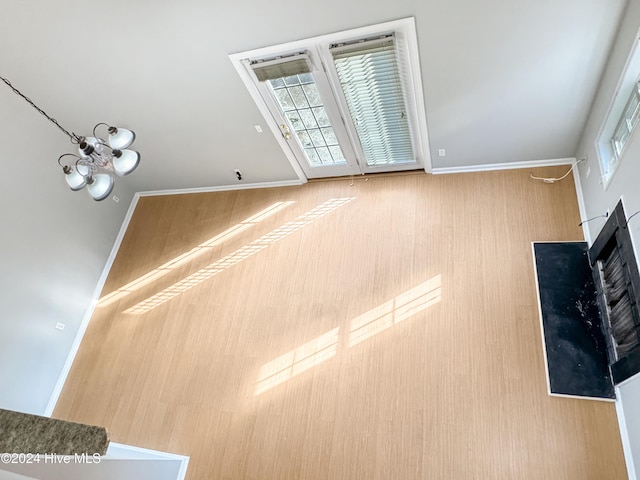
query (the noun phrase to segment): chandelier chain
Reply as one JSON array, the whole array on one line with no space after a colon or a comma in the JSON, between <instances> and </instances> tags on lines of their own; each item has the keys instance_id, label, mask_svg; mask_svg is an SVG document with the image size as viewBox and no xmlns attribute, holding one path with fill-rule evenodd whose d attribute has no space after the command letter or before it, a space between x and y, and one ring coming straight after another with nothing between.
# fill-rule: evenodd
<instances>
[{"instance_id":1,"label":"chandelier chain","mask_svg":"<svg viewBox=\"0 0 640 480\"><path fill-rule=\"evenodd\" d=\"M48 115L45 111L40 108L29 98L23 94L16 88L12 85L10 81L5 78L0 76L0 79L8 86L18 95L26 101L35 109L41 114L47 118L50 122L54 124L64 133L70 138L72 142L79 142L79 138L75 134L71 133L61 126L56 119Z\"/></svg>"}]
</instances>

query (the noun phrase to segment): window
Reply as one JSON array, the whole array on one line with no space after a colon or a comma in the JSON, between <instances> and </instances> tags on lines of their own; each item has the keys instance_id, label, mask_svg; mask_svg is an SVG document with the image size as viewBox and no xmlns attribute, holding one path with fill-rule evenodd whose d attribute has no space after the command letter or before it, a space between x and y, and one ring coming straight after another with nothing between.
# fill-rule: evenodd
<instances>
[{"instance_id":1,"label":"window","mask_svg":"<svg viewBox=\"0 0 640 480\"><path fill-rule=\"evenodd\" d=\"M429 168L426 122L417 54L417 43L413 18L378 25L235 54L230 58L292 164L299 167L307 178L387 171Z\"/></svg>"},{"instance_id":2,"label":"window","mask_svg":"<svg viewBox=\"0 0 640 480\"><path fill-rule=\"evenodd\" d=\"M640 117L640 48L638 48L638 41L634 39L634 44L617 87L615 95L596 141L596 149L599 159L602 177L602 184L606 188L624 156Z\"/></svg>"},{"instance_id":3,"label":"window","mask_svg":"<svg viewBox=\"0 0 640 480\"><path fill-rule=\"evenodd\" d=\"M624 109L623 113L611 139L613 153L618 160L620 158L629 139L638 121L640 112L640 96L638 83L637 82Z\"/></svg>"}]
</instances>

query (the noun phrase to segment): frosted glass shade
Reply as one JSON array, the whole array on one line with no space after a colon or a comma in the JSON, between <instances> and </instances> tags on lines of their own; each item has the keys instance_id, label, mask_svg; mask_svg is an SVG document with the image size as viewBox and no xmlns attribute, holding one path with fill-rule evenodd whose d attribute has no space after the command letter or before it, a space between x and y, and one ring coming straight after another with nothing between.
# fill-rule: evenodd
<instances>
[{"instance_id":1,"label":"frosted glass shade","mask_svg":"<svg viewBox=\"0 0 640 480\"><path fill-rule=\"evenodd\" d=\"M77 191L83 188L86 184L86 180L84 176L80 173L76 167L71 167L68 174L65 174L65 179L68 185L72 191Z\"/></svg>"},{"instance_id":2,"label":"frosted glass shade","mask_svg":"<svg viewBox=\"0 0 640 480\"><path fill-rule=\"evenodd\" d=\"M114 181L113 177L107 174L98 174L93 177L94 182L87 186L89 192L93 199L97 201L100 201L108 197L112 191L114 186Z\"/></svg>"},{"instance_id":3,"label":"frosted glass shade","mask_svg":"<svg viewBox=\"0 0 640 480\"><path fill-rule=\"evenodd\" d=\"M135 140L135 134L133 131L122 128L117 128L115 133L110 134L108 142L112 149L116 149L120 150L128 148Z\"/></svg>"},{"instance_id":4,"label":"frosted glass shade","mask_svg":"<svg viewBox=\"0 0 640 480\"><path fill-rule=\"evenodd\" d=\"M138 152L131 150L122 150L119 157L114 156L112 162L114 169L115 173L119 176L129 175L128 174L135 170L138 165L140 160L140 156Z\"/></svg>"}]
</instances>

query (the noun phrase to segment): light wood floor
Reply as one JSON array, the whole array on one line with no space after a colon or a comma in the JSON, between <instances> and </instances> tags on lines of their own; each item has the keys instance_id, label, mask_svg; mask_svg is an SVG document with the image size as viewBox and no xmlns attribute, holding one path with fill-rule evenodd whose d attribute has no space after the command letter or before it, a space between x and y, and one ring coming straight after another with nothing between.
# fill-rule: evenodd
<instances>
[{"instance_id":1,"label":"light wood floor","mask_svg":"<svg viewBox=\"0 0 640 480\"><path fill-rule=\"evenodd\" d=\"M547 397L531 249L531 241L582 239L572 178L552 185L530 181L527 170L439 176L414 174L342 180L314 182L300 187L141 198L105 287L103 303L96 310L53 416L108 427L112 441L191 456L187 479L317 480L510 479L622 479L627 477L613 403ZM562 175L567 167L537 169L537 175ZM249 218L268 208L262 217ZM153 270L156 278L143 277Z\"/></svg>"}]
</instances>

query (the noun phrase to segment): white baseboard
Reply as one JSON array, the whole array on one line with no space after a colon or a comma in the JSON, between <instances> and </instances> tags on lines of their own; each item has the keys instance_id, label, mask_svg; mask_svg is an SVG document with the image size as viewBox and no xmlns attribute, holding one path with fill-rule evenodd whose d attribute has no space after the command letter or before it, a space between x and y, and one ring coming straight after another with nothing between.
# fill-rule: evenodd
<instances>
[{"instance_id":1,"label":"white baseboard","mask_svg":"<svg viewBox=\"0 0 640 480\"><path fill-rule=\"evenodd\" d=\"M137 195L142 196L156 196L181 194L202 193L237 190L267 188L293 186L297 186L306 183L306 179L298 179L294 180L284 181L265 182L242 184L237 184L209 187L203 187L179 189L175 189L148 191L138 192Z\"/></svg>"},{"instance_id":2,"label":"white baseboard","mask_svg":"<svg viewBox=\"0 0 640 480\"><path fill-rule=\"evenodd\" d=\"M80 346L82 340L93 314L103 288L118 251L127 229L138 201L139 195L135 194L131 202L104 268L94 292L89 306L86 311L72 345L62 370L43 415L48 416L52 415L65 383Z\"/></svg>"},{"instance_id":3,"label":"white baseboard","mask_svg":"<svg viewBox=\"0 0 640 480\"><path fill-rule=\"evenodd\" d=\"M579 214L582 221L587 219L586 207L583 194L579 169L579 165L574 168L573 174L575 186L579 210ZM584 239L590 247L592 243L591 235L587 223L583 223L582 227Z\"/></svg>"},{"instance_id":4,"label":"white baseboard","mask_svg":"<svg viewBox=\"0 0 640 480\"><path fill-rule=\"evenodd\" d=\"M631 446L623 407L620 394L619 387L615 387L617 400L615 403L616 411L618 420L622 446L629 480L638 480L634 463L632 450Z\"/></svg>"},{"instance_id":5,"label":"white baseboard","mask_svg":"<svg viewBox=\"0 0 640 480\"><path fill-rule=\"evenodd\" d=\"M575 162L575 158L559 158L557 159L552 159L528 161L487 164L465 166L443 167L435 167L431 170L433 174L442 174L465 173L489 171L514 169L529 168L533 168L564 165L569 165Z\"/></svg>"}]
</instances>

